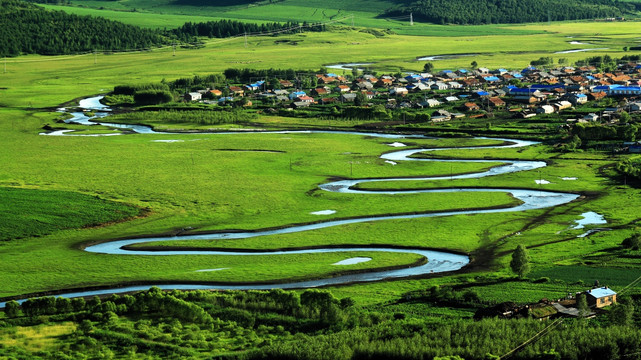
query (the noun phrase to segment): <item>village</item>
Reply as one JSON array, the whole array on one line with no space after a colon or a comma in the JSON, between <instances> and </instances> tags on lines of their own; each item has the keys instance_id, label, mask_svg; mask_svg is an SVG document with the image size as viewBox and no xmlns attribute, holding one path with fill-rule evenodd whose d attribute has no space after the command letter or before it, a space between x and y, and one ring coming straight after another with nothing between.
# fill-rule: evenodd
<instances>
[{"instance_id":1,"label":"village","mask_svg":"<svg viewBox=\"0 0 641 360\"><path fill-rule=\"evenodd\" d=\"M539 69L532 66L516 71L501 69L492 70L482 67L474 69L445 70L432 73L381 75L365 70L353 69L347 75L328 72L299 75L292 79L257 80L249 84L228 85L217 89L206 88L185 93L184 101L226 105L232 104L286 116L296 109L295 116L302 116L306 113L320 118L327 109L355 106L365 109L376 107L381 120L391 120L390 114L399 109L415 114L418 121L436 123L459 119L471 119L501 117L528 119L539 116L561 115L568 126L578 123L624 124L641 114L641 64L634 62L626 62L618 65L614 72L600 72L596 66L566 66L549 69ZM631 152L641 152L639 144L631 143ZM361 115L371 118L372 111Z\"/></svg>"}]
</instances>

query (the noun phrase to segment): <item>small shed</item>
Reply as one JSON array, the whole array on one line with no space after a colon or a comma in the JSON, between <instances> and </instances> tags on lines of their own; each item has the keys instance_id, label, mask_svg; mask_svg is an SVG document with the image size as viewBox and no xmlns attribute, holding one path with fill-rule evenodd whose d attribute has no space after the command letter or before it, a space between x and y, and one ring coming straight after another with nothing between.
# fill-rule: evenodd
<instances>
[{"instance_id":1,"label":"small shed","mask_svg":"<svg viewBox=\"0 0 641 360\"><path fill-rule=\"evenodd\" d=\"M616 303L616 292L606 286L606 287L597 288L585 291L587 301L589 306L592 307L600 308L611 305Z\"/></svg>"}]
</instances>

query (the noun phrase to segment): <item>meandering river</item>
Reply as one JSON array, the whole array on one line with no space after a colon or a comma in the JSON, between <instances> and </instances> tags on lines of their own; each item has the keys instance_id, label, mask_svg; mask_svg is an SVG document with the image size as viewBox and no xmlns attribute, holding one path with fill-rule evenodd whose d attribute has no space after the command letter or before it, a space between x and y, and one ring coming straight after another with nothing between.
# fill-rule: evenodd
<instances>
[{"instance_id":1,"label":"meandering river","mask_svg":"<svg viewBox=\"0 0 641 360\"><path fill-rule=\"evenodd\" d=\"M164 241L233 239L241 239L316 230L336 226L365 222L436 217L469 214L481 214L522 211L552 207L568 203L578 198L576 194L524 189L478 188L465 188L381 191L356 189L356 185L369 182L422 180L431 181L477 178L530 170L544 167L547 163L539 161L490 160L463 160L421 159L410 156L423 152L450 150L454 148L422 149L402 150L384 154L380 157L389 161L454 162L505 163L487 170L475 173L449 176L413 178L352 179L332 182L320 185L320 189L333 192L366 194L396 194L452 192L498 192L509 193L522 203L513 207L452 211L405 215L384 215L328 221L298 226L287 226L277 229L241 232L220 232L212 234L184 235L169 237L152 237L112 241L86 247L84 251L121 256L161 256L184 255L251 256L341 252L382 252L413 253L426 257L429 261L422 265L399 269L353 274L314 280L273 284L214 285L210 284L162 284L154 285L164 289L269 289L276 288L293 289L385 280L460 270L469 263L469 256L442 251L435 251L416 248L365 247L306 249L301 250L262 252L209 251L195 250L174 250L158 251L134 250L127 245ZM73 118L66 121L84 124L98 124L125 129L142 134L169 134L154 131L150 126L116 124L103 121L110 109L99 102L101 96L80 100L80 108L99 112L93 117L89 117L82 112L72 112ZM121 287L99 290L63 293L59 296L72 297L100 295L144 290L155 284ZM281 131L277 133L343 133L347 135L372 136L394 139L425 137L420 135L378 134L374 133L326 131ZM529 146L537 143L528 141L505 139L496 139L505 141L507 145L455 148L460 151L488 148L508 148ZM83 136L62 131L54 131L42 135ZM220 134L232 134L240 132L226 132Z\"/></svg>"}]
</instances>

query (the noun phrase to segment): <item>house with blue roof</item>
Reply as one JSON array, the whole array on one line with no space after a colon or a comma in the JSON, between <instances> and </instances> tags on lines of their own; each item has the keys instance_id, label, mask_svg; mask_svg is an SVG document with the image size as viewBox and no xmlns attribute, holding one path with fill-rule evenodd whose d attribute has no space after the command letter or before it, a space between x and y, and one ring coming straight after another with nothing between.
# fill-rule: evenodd
<instances>
[{"instance_id":1,"label":"house with blue roof","mask_svg":"<svg viewBox=\"0 0 641 360\"><path fill-rule=\"evenodd\" d=\"M576 106L578 104L585 104L588 100L587 95L579 93L571 93L566 97L569 102Z\"/></svg>"},{"instance_id":2,"label":"house with blue roof","mask_svg":"<svg viewBox=\"0 0 641 360\"><path fill-rule=\"evenodd\" d=\"M527 67L521 71L522 74L534 71L536 71L536 68L532 66L528 66L530 67Z\"/></svg>"},{"instance_id":3,"label":"house with blue roof","mask_svg":"<svg viewBox=\"0 0 641 360\"><path fill-rule=\"evenodd\" d=\"M591 307L601 308L616 303L616 299L617 293L612 290L606 286L606 287L597 288L585 291L587 303Z\"/></svg>"},{"instance_id":4,"label":"house with blue roof","mask_svg":"<svg viewBox=\"0 0 641 360\"><path fill-rule=\"evenodd\" d=\"M293 92L289 94L289 99L292 100L300 96L304 96L307 94L303 91L296 91L298 92Z\"/></svg>"},{"instance_id":5,"label":"house with blue roof","mask_svg":"<svg viewBox=\"0 0 641 360\"><path fill-rule=\"evenodd\" d=\"M485 76L484 78L483 76L483 80L487 82L497 82L501 80L497 77L495 76Z\"/></svg>"},{"instance_id":6,"label":"house with blue roof","mask_svg":"<svg viewBox=\"0 0 641 360\"><path fill-rule=\"evenodd\" d=\"M537 96L541 96L540 92L538 89L532 88L513 88L511 89L510 90L510 94L515 95L523 96L524 95Z\"/></svg>"},{"instance_id":7,"label":"house with blue roof","mask_svg":"<svg viewBox=\"0 0 641 360\"><path fill-rule=\"evenodd\" d=\"M600 92L600 91L604 92L609 93L611 89L618 87L620 87L620 85L598 85L600 86L596 86L591 90L595 92Z\"/></svg>"},{"instance_id":8,"label":"house with blue roof","mask_svg":"<svg viewBox=\"0 0 641 360\"><path fill-rule=\"evenodd\" d=\"M611 88L608 95L615 96L638 95L641 95L641 87L639 86L619 86L615 88Z\"/></svg>"},{"instance_id":9,"label":"house with blue roof","mask_svg":"<svg viewBox=\"0 0 641 360\"><path fill-rule=\"evenodd\" d=\"M548 91L552 90L556 88L563 88L567 87L563 84L534 84L529 87L532 89L544 90Z\"/></svg>"},{"instance_id":10,"label":"house with blue roof","mask_svg":"<svg viewBox=\"0 0 641 360\"><path fill-rule=\"evenodd\" d=\"M409 82L415 83L421 81L422 79L423 78L419 75L415 74L412 74L405 77L405 79Z\"/></svg>"}]
</instances>

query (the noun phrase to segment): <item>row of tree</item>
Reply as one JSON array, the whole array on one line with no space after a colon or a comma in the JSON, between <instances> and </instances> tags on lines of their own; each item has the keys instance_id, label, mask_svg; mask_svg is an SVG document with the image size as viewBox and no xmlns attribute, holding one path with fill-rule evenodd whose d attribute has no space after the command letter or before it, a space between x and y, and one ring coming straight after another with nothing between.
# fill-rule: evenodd
<instances>
[{"instance_id":1,"label":"row of tree","mask_svg":"<svg viewBox=\"0 0 641 360\"><path fill-rule=\"evenodd\" d=\"M247 123L256 118L256 114L252 112L243 111L239 108L229 109L223 109L219 108L206 110L197 109L174 109L168 108L168 110L134 112L117 115L113 115L110 119L115 122L140 123L147 121L167 123L192 123L204 125L233 124Z\"/></svg>"},{"instance_id":2,"label":"row of tree","mask_svg":"<svg viewBox=\"0 0 641 360\"><path fill-rule=\"evenodd\" d=\"M305 22L301 24L293 22L279 23L265 23L261 24L249 23L245 23L233 20L220 20L197 23L186 22L183 26L169 31L178 39L184 41L192 41L194 37L224 38L247 34L249 35L254 34L289 34L304 31L325 31L325 25L321 24L309 24Z\"/></svg>"},{"instance_id":3,"label":"row of tree","mask_svg":"<svg viewBox=\"0 0 641 360\"><path fill-rule=\"evenodd\" d=\"M640 4L622 1L602 0L506 0L502 1L490 0L420 0L401 4L386 11L382 16L396 16L413 14L415 19L440 24L485 24L508 23L541 22L550 20L554 21L601 18L620 16L626 11L637 11L641 8Z\"/></svg>"}]
</instances>

